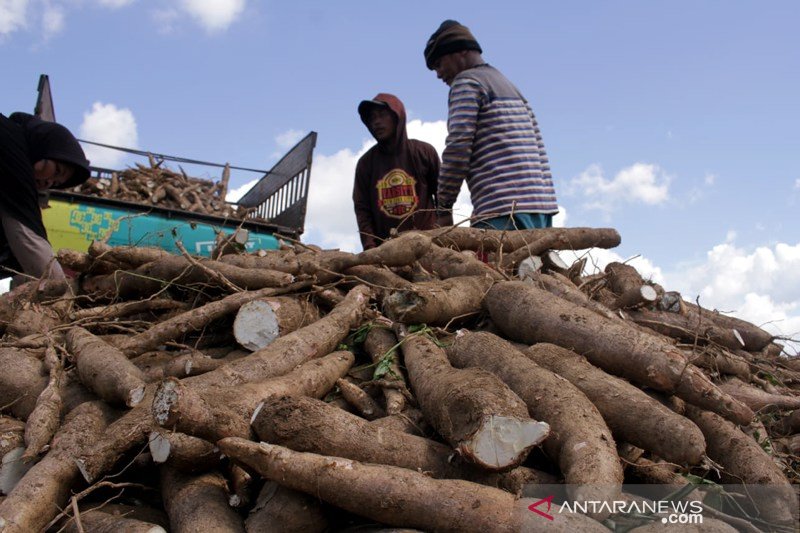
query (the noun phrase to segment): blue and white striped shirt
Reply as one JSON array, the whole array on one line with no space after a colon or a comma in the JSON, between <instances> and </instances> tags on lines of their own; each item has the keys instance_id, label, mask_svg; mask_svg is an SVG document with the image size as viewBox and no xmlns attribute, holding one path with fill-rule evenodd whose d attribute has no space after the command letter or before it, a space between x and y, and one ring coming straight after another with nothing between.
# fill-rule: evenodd
<instances>
[{"instance_id":1,"label":"blue and white striped shirt","mask_svg":"<svg viewBox=\"0 0 800 533\"><path fill-rule=\"evenodd\" d=\"M547 156L537 123L529 104L509 80L496 69L488 65L481 65L461 72L454 78L449 95L448 134L438 184L438 197L440 208L450 209L456 201L462 182L466 179L474 209L473 216L499 216L513 213L533 213L556 214L558 208Z\"/></svg>"}]
</instances>

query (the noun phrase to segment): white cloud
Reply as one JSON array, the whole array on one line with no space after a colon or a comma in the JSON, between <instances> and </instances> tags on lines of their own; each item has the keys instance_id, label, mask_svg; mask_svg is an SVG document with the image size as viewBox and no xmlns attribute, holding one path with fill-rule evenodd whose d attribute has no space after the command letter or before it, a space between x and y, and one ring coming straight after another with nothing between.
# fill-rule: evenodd
<instances>
[{"instance_id":1,"label":"white cloud","mask_svg":"<svg viewBox=\"0 0 800 533\"><path fill-rule=\"evenodd\" d=\"M605 177L602 167L596 164L591 165L582 173L567 184L567 194L582 196L586 199L585 207L589 209L597 209L609 214L621 204L626 203L642 203L648 205L655 205L662 204L669 199L669 186L671 179L661 168L656 165L643 163L635 163L629 167L622 169L610 180Z\"/></svg>"},{"instance_id":2,"label":"white cloud","mask_svg":"<svg viewBox=\"0 0 800 533\"><path fill-rule=\"evenodd\" d=\"M60 33L63 29L65 25L65 10L60 6L47 3L45 6L42 16L42 27L44 38L49 39Z\"/></svg>"},{"instance_id":3,"label":"white cloud","mask_svg":"<svg viewBox=\"0 0 800 533\"><path fill-rule=\"evenodd\" d=\"M28 0L0 0L0 36L9 34L19 29L25 28L27 24L27 14Z\"/></svg>"},{"instance_id":4,"label":"white cloud","mask_svg":"<svg viewBox=\"0 0 800 533\"><path fill-rule=\"evenodd\" d=\"M136 148L138 144L137 125L133 114L128 108L118 108L113 104L104 104L100 102L94 102L91 111L85 113L80 129L81 137L87 140L115 146L130 148ZM118 168L126 157L124 152L88 145L84 145L87 157L94 166L113 168Z\"/></svg>"},{"instance_id":5,"label":"white cloud","mask_svg":"<svg viewBox=\"0 0 800 533\"><path fill-rule=\"evenodd\" d=\"M794 245L783 243L759 247L753 250L736 247L730 237L727 241L712 248L701 263L681 266L665 275L674 289L680 291L685 299L692 300L699 296L701 305L733 314L762 327L773 334L800 338L800 243ZM800 347L797 343L795 350Z\"/></svg>"},{"instance_id":6,"label":"white cloud","mask_svg":"<svg viewBox=\"0 0 800 533\"><path fill-rule=\"evenodd\" d=\"M800 179L796 179L794 183L794 188L800 190Z\"/></svg>"},{"instance_id":7,"label":"white cloud","mask_svg":"<svg viewBox=\"0 0 800 533\"><path fill-rule=\"evenodd\" d=\"M711 173L707 173L704 178L704 181L705 185L710 186L714 185L716 181L717 176L716 175Z\"/></svg>"},{"instance_id":8,"label":"white cloud","mask_svg":"<svg viewBox=\"0 0 800 533\"><path fill-rule=\"evenodd\" d=\"M243 12L245 7L245 0L181 0L181 8L187 13L209 32L212 33L227 29Z\"/></svg>"},{"instance_id":9,"label":"white cloud","mask_svg":"<svg viewBox=\"0 0 800 533\"><path fill-rule=\"evenodd\" d=\"M257 178L248 182L237 188L229 190L225 198L227 202L235 203L261 179Z\"/></svg>"}]
</instances>

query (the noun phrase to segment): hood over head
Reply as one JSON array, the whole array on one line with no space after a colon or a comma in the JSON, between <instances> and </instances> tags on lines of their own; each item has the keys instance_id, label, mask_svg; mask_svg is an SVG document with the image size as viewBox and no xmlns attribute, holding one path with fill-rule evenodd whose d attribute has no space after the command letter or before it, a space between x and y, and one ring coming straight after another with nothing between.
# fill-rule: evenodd
<instances>
[{"instance_id":1,"label":"hood over head","mask_svg":"<svg viewBox=\"0 0 800 533\"><path fill-rule=\"evenodd\" d=\"M403 104L399 98L391 94L385 93L380 93L373 98L374 99L361 101L357 109L363 123L367 126L368 111L371 107L378 106L386 106L397 116L397 126L393 144L390 146L378 145L383 149L394 150L398 150L407 143L406 120L406 112Z\"/></svg>"},{"instance_id":2,"label":"hood over head","mask_svg":"<svg viewBox=\"0 0 800 533\"><path fill-rule=\"evenodd\" d=\"M57 123L45 121L27 113L17 112L9 116L10 119L24 127L30 158L32 164L43 159L57 160L68 163L74 166L75 170L71 178L59 188L70 188L79 185L87 180L90 174L89 163L82 148L77 140L67 128Z\"/></svg>"}]
</instances>

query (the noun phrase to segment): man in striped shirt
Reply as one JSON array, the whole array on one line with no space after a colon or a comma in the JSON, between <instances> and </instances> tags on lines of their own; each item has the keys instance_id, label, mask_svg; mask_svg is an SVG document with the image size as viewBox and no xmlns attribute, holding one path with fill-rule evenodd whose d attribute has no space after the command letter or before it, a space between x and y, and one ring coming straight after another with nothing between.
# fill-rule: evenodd
<instances>
[{"instance_id":1,"label":"man in striped shirt","mask_svg":"<svg viewBox=\"0 0 800 533\"><path fill-rule=\"evenodd\" d=\"M452 207L457 198L462 182L466 180L473 206L473 226L498 229L518 229L552 227L552 216L558 212L555 192L542 137L530 105L513 84L498 70L483 61L481 48L468 28L451 19L443 22L427 43L424 52L427 68L436 71L437 77L450 86L448 106L448 135L438 182L439 225L452 225Z\"/></svg>"}]
</instances>

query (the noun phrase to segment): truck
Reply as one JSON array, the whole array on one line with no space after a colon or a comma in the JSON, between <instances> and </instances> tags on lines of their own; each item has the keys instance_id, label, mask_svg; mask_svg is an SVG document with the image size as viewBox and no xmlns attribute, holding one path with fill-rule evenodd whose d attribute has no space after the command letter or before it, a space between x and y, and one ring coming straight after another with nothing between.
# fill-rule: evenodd
<instances>
[{"instance_id":1,"label":"truck","mask_svg":"<svg viewBox=\"0 0 800 533\"><path fill-rule=\"evenodd\" d=\"M247 215L243 218L226 217L155 205L99 197L70 190L50 190L42 202L44 224L54 250L64 248L86 251L93 240L104 239L110 246L141 246L158 247L173 253L180 253L177 240L192 254L209 257L219 236L245 235L244 247L248 251L278 248L280 238L299 239L304 229L313 154L317 135L313 130L297 143L269 171L259 171L261 178L232 205L246 208ZM48 75L40 76L35 114L43 120L56 121ZM220 168L224 165L120 147L102 146L144 156L162 163L167 161L186 162L201 167ZM111 179L116 170L91 166L91 177L99 181ZM81 143L98 144L86 140Z\"/></svg>"}]
</instances>

